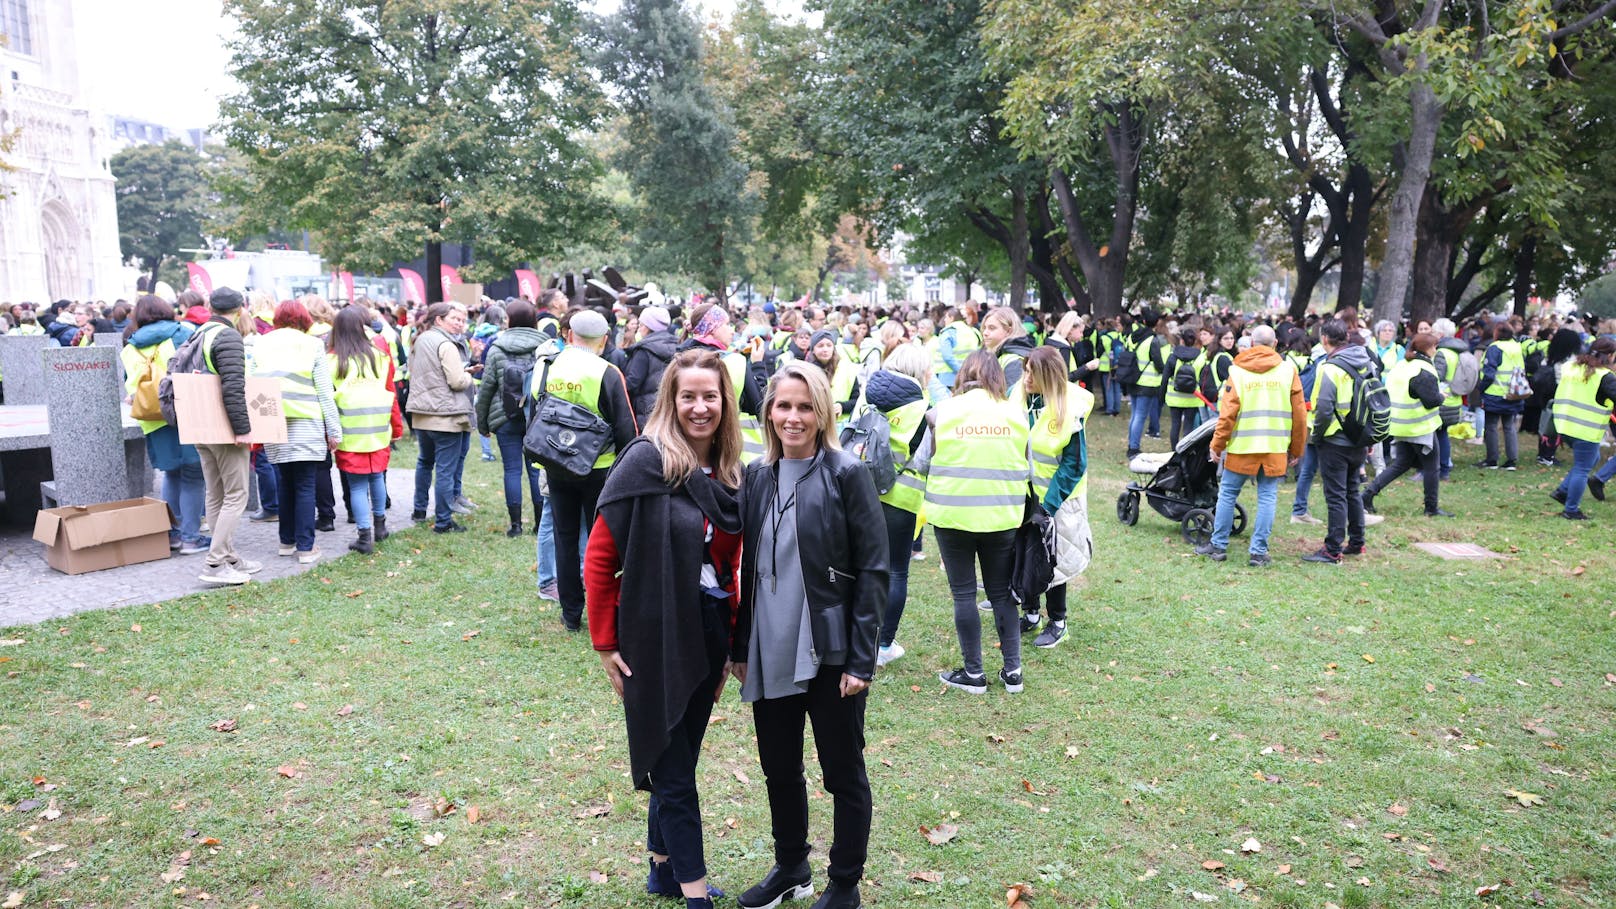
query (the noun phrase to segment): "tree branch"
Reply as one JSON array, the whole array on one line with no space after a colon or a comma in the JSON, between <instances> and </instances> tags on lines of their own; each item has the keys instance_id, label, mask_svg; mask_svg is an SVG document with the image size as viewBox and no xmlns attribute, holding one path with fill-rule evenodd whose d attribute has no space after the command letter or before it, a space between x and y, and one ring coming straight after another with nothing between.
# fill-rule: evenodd
<instances>
[{"instance_id":1,"label":"tree branch","mask_svg":"<svg viewBox=\"0 0 1616 909\"><path fill-rule=\"evenodd\" d=\"M1616 10L1616 0L1605 0L1607 1L1586 16L1568 26L1561 27L1551 34L1551 40L1556 42L1584 31L1599 21L1612 15Z\"/></svg>"}]
</instances>

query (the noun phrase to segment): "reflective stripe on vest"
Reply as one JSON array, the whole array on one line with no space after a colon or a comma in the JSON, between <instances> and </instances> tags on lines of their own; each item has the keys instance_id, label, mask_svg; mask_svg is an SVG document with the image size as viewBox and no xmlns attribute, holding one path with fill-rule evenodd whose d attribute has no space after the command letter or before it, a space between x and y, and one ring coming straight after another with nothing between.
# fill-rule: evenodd
<instances>
[{"instance_id":1,"label":"reflective stripe on vest","mask_svg":"<svg viewBox=\"0 0 1616 909\"><path fill-rule=\"evenodd\" d=\"M1063 424L1055 426L1053 413L1049 407L1044 407L1029 431L1029 448L1030 478L1035 496L1042 502L1059 467L1062 457L1072 438L1083 429L1085 421L1092 410L1094 395L1076 383L1067 383L1067 414ZM1025 383L1018 383L1011 397L1019 407L1025 409ZM1072 495L1087 495L1087 478L1085 474L1073 491Z\"/></svg>"},{"instance_id":2,"label":"reflective stripe on vest","mask_svg":"<svg viewBox=\"0 0 1616 909\"><path fill-rule=\"evenodd\" d=\"M1174 374L1164 376L1166 391L1164 403L1169 407L1190 408L1197 408L1203 405L1196 393L1199 389L1199 378L1201 369L1205 366L1207 358L1203 349L1190 364L1196 376L1196 390L1186 393L1176 391L1174 387ZM1183 365L1183 361L1176 362L1171 372L1175 374L1179 367Z\"/></svg>"},{"instance_id":3,"label":"reflective stripe on vest","mask_svg":"<svg viewBox=\"0 0 1616 909\"><path fill-rule=\"evenodd\" d=\"M288 418L319 419L322 414L312 375L314 357L323 355L323 345L308 334L291 328L280 328L258 338L254 345L254 376L279 378L284 415Z\"/></svg>"},{"instance_id":4,"label":"reflective stripe on vest","mask_svg":"<svg viewBox=\"0 0 1616 909\"><path fill-rule=\"evenodd\" d=\"M761 421L757 415L746 414L740 410L739 403L744 393L745 383L749 368L749 360L739 353L727 352L721 355L721 360L729 376L737 407L742 445L741 461L744 465L762 456L765 451Z\"/></svg>"},{"instance_id":5,"label":"reflective stripe on vest","mask_svg":"<svg viewBox=\"0 0 1616 909\"><path fill-rule=\"evenodd\" d=\"M1589 370L1575 363L1567 364L1558 384L1551 408L1555 428L1561 434L1577 440L1598 443L1603 440L1611 411L1598 403L1598 392L1603 376L1610 371L1604 368Z\"/></svg>"},{"instance_id":6,"label":"reflective stripe on vest","mask_svg":"<svg viewBox=\"0 0 1616 909\"><path fill-rule=\"evenodd\" d=\"M1272 369L1261 373L1252 372L1236 365L1231 365L1229 379L1241 404L1227 451L1234 454L1261 454L1286 452L1289 448L1292 431L1291 391L1295 369L1283 360Z\"/></svg>"},{"instance_id":7,"label":"reflective stripe on vest","mask_svg":"<svg viewBox=\"0 0 1616 909\"><path fill-rule=\"evenodd\" d=\"M1432 363L1422 359L1398 361L1387 373L1386 386L1390 400L1390 435L1396 438L1416 438L1435 432L1441 425L1441 417L1438 409L1425 407L1411 391L1411 383L1414 377L1423 371L1435 377L1436 372Z\"/></svg>"},{"instance_id":8,"label":"reflective stripe on vest","mask_svg":"<svg viewBox=\"0 0 1616 909\"><path fill-rule=\"evenodd\" d=\"M338 451L361 453L377 451L387 447L391 439L394 393L386 389L386 357L378 351L371 353L368 362L361 365L350 362L350 372L335 385L334 394L343 435ZM328 358L334 378L338 365L336 356L330 354Z\"/></svg>"},{"instance_id":9,"label":"reflective stripe on vest","mask_svg":"<svg viewBox=\"0 0 1616 909\"><path fill-rule=\"evenodd\" d=\"M1135 354L1140 376L1135 385L1142 388L1157 388L1162 385L1163 376L1151 357L1150 352L1154 347L1158 336L1153 334L1139 341L1135 348Z\"/></svg>"},{"instance_id":10,"label":"reflective stripe on vest","mask_svg":"<svg viewBox=\"0 0 1616 909\"><path fill-rule=\"evenodd\" d=\"M936 449L926 483L925 497L927 521L936 527L987 532L1012 529L1020 525L1027 487L1028 471L1026 460L1027 428L1025 412L1008 401L997 401L986 390L976 389L938 404L936 426Z\"/></svg>"},{"instance_id":11,"label":"reflective stripe on vest","mask_svg":"<svg viewBox=\"0 0 1616 909\"><path fill-rule=\"evenodd\" d=\"M1509 394L1509 381L1514 369L1520 369L1524 372L1525 363L1523 351L1519 341L1496 341L1493 345L1501 351L1501 359L1491 384L1483 392L1484 396L1505 397Z\"/></svg>"},{"instance_id":12,"label":"reflective stripe on vest","mask_svg":"<svg viewBox=\"0 0 1616 909\"><path fill-rule=\"evenodd\" d=\"M906 463L912 455L909 444L929 408L924 397L884 413L890 426L889 444L895 467ZM924 478L900 469L896 484L886 494L879 496L882 502L907 512L918 514L923 506L923 501L926 484Z\"/></svg>"},{"instance_id":13,"label":"reflective stripe on vest","mask_svg":"<svg viewBox=\"0 0 1616 909\"><path fill-rule=\"evenodd\" d=\"M948 366L942 357L940 340L943 333L952 330L954 342L954 359L963 364L964 359L971 352L981 347L981 337L977 330L962 320L956 320L937 333L938 343L932 347L934 376L940 379L954 374L955 370Z\"/></svg>"},{"instance_id":14,"label":"reflective stripe on vest","mask_svg":"<svg viewBox=\"0 0 1616 909\"><path fill-rule=\"evenodd\" d=\"M1445 393L1443 407L1452 408L1462 407L1462 396L1451 392L1451 383L1456 376L1459 364L1459 352L1450 349L1438 348L1433 354L1433 364L1437 356L1442 356L1442 367L1437 370L1439 380Z\"/></svg>"},{"instance_id":15,"label":"reflective stripe on vest","mask_svg":"<svg viewBox=\"0 0 1616 909\"><path fill-rule=\"evenodd\" d=\"M556 355L549 368L545 391L551 396L577 405L599 415L599 403L603 380L610 363L581 347L567 347ZM608 445L593 465L595 469L610 467L616 460L615 446Z\"/></svg>"},{"instance_id":16,"label":"reflective stripe on vest","mask_svg":"<svg viewBox=\"0 0 1616 909\"><path fill-rule=\"evenodd\" d=\"M1315 389L1327 379L1333 383L1335 391L1335 408L1333 413L1325 416L1329 419L1324 437L1339 435L1343 430L1341 419L1350 409L1354 390L1354 380L1352 375L1345 369L1334 363L1326 361L1320 364L1315 382Z\"/></svg>"}]
</instances>

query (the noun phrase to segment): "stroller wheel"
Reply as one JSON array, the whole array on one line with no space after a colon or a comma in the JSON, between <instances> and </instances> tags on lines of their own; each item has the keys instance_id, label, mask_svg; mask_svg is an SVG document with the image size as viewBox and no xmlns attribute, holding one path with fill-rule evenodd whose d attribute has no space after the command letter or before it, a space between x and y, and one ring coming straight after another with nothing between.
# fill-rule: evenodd
<instances>
[{"instance_id":1,"label":"stroller wheel","mask_svg":"<svg viewBox=\"0 0 1616 909\"><path fill-rule=\"evenodd\" d=\"M1117 518L1123 525L1132 526L1136 524L1139 516L1140 505L1139 494L1129 491L1121 493L1117 502Z\"/></svg>"},{"instance_id":2,"label":"stroller wheel","mask_svg":"<svg viewBox=\"0 0 1616 909\"><path fill-rule=\"evenodd\" d=\"M1247 515L1244 509L1240 504L1236 503L1233 521L1232 533L1238 535L1243 533L1247 526Z\"/></svg>"},{"instance_id":3,"label":"stroller wheel","mask_svg":"<svg viewBox=\"0 0 1616 909\"><path fill-rule=\"evenodd\" d=\"M1181 521L1181 532L1184 540L1193 546L1197 546L1209 543L1213 535L1214 515L1211 510L1200 508L1194 508L1187 511Z\"/></svg>"}]
</instances>

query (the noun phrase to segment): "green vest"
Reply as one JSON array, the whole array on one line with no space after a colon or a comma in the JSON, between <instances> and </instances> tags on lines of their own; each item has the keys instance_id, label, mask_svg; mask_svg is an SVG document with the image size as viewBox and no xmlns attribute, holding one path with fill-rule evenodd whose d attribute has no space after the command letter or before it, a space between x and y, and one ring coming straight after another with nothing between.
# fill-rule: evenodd
<instances>
[{"instance_id":1,"label":"green vest","mask_svg":"<svg viewBox=\"0 0 1616 909\"><path fill-rule=\"evenodd\" d=\"M34 336L46 334L44 330L36 323L30 323L28 324L19 324L13 331L14 334L26 336Z\"/></svg>"},{"instance_id":2,"label":"green vest","mask_svg":"<svg viewBox=\"0 0 1616 909\"><path fill-rule=\"evenodd\" d=\"M132 344L126 344L120 354L125 370L125 386L126 396L132 396L140 380L147 372L148 364L155 361L160 370L159 381L162 374L166 374L167 366L177 349L171 338L151 346L136 349ZM162 420L137 420L144 434L149 434L169 424Z\"/></svg>"},{"instance_id":3,"label":"green vest","mask_svg":"<svg viewBox=\"0 0 1616 909\"><path fill-rule=\"evenodd\" d=\"M1442 366L1436 369L1441 386L1445 394L1445 398L1442 406L1446 408L1460 408L1463 402L1461 396L1452 392L1450 386L1457 373L1460 352L1439 347L1433 354L1433 364L1437 362L1436 358L1441 357Z\"/></svg>"},{"instance_id":4,"label":"green vest","mask_svg":"<svg viewBox=\"0 0 1616 909\"><path fill-rule=\"evenodd\" d=\"M1237 419L1227 450L1231 454L1260 454L1288 452L1292 432L1291 390L1295 370L1289 363L1281 362L1268 372L1256 373L1235 365L1230 368L1229 382L1234 387L1240 403Z\"/></svg>"},{"instance_id":5,"label":"green vest","mask_svg":"<svg viewBox=\"0 0 1616 909\"><path fill-rule=\"evenodd\" d=\"M1174 364L1171 372L1163 377L1166 387L1165 402L1166 406L1182 408L1198 408L1203 405L1195 390L1187 393L1175 391L1172 375L1183 365L1181 361ZM1199 378L1201 369L1205 366L1207 359L1205 351L1201 350L1191 364L1197 380L1197 392L1199 388Z\"/></svg>"},{"instance_id":6,"label":"green vest","mask_svg":"<svg viewBox=\"0 0 1616 909\"><path fill-rule=\"evenodd\" d=\"M577 405L597 414L603 380L610 365L606 360L582 348L569 346L556 355L550 365L544 389L549 395ZM615 446L608 446L597 459L593 466L597 469L610 467L616 460Z\"/></svg>"},{"instance_id":7,"label":"green vest","mask_svg":"<svg viewBox=\"0 0 1616 909\"><path fill-rule=\"evenodd\" d=\"M261 377L274 377L279 379L283 411L288 419L319 419L322 414L312 375L315 356L324 356L324 346L318 340L303 332L292 328L280 328L259 337L254 344L255 375Z\"/></svg>"},{"instance_id":8,"label":"green vest","mask_svg":"<svg viewBox=\"0 0 1616 909\"><path fill-rule=\"evenodd\" d=\"M834 375L829 377L831 386L833 403L839 404L853 398L853 388L859 374L857 363L845 356L837 358L837 367Z\"/></svg>"},{"instance_id":9,"label":"green vest","mask_svg":"<svg viewBox=\"0 0 1616 909\"><path fill-rule=\"evenodd\" d=\"M1008 401L996 401L986 390L974 389L938 404L935 437L935 451L928 476L924 495L928 522L935 527L983 532L1015 529L1021 522L1028 484L1027 445L1028 430L1025 412Z\"/></svg>"},{"instance_id":10,"label":"green vest","mask_svg":"<svg viewBox=\"0 0 1616 909\"><path fill-rule=\"evenodd\" d=\"M1484 395L1502 398L1508 396L1510 379L1514 370L1519 369L1524 373L1525 363L1523 350L1520 341L1496 341L1493 345L1501 351L1501 361L1494 375L1493 382L1483 391Z\"/></svg>"},{"instance_id":11,"label":"green vest","mask_svg":"<svg viewBox=\"0 0 1616 909\"><path fill-rule=\"evenodd\" d=\"M391 416L396 396L386 388L386 357L378 351L370 353L369 362L361 365L350 362L350 372L335 385L334 396L343 433L338 451L368 453L386 448L391 440ZM336 376L337 360L335 355L328 355L332 376Z\"/></svg>"},{"instance_id":12,"label":"green vest","mask_svg":"<svg viewBox=\"0 0 1616 909\"><path fill-rule=\"evenodd\" d=\"M901 467L912 455L909 444L923 420L928 409L928 402L923 398L884 413L890 425L890 437L889 442L894 464ZM909 513L918 514L922 509L926 481L924 477L907 470L899 470L895 486L879 498L882 502Z\"/></svg>"},{"instance_id":13,"label":"green vest","mask_svg":"<svg viewBox=\"0 0 1616 909\"><path fill-rule=\"evenodd\" d=\"M1577 440L1599 443L1603 440L1610 415L1610 409L1599 404L1598 392L1603 376L1610 371L1604 368L1587 369L1573 362L1567 364L1559 381L1551 407L1555 428L1561 434Z\"/></svg>"},{"instance_id":14,"label":"green vest","mask_svg":"<svg viewBox=\"0 0 1616 909\"><path fill-rule=\"evenodd\" d=\"M1067 414L1064 422L1056 425L1051 407L1043 408L1029 430L1028 443L1033 493L1041 502L1048 491L1051 482L1059 467L1061 459L1072 438L1084 428L1084 424L1092 409L1094 396L1079 384L1069 382L1067 386ZM1025 383L1019 383L1012 391L1011 399L1019 409L1026 409ZM1074 490L1072 495L1086 495L1088 479L1085 474Z\"/></svg>"},{"instance_id":15,"label":"green vest","mask_svg":"<svg viewBox=\"0 0 1616 909\"><path fill-rule=\"evenodd\" d=\"M1153 347L1159 339L1158 335L1152 334L1139 342L1135 347L1135 353L1141 378L1135 383L1136 387L1154 389L1160 387L1164 381L1160 370L1155 364L1150 354Z\"/></svg>"},{"instance_id":16,"label":"green vest","mask_svg":"<svg viewBox=\"0 0 1616 909\"><path fill-rule=\"evenodd\" d=\"M1387 372L1385 384L1390 398L1390 433L1395 438L1418 438L1435 432L1441 425L1441 417L1438 408L1426 408L1412 392L1410 386L1414 377L1423 371L1436 377L1436 370L1430 362L1422 359L1400 360Z\"/></svg>"},{"instance_id":17,"label":"green vest","mask_svg":"<svg viewBox=\"0 0 1616 909\"><path fill-rule=\"evenodd\" d=\"M729 376L736 401L742 445L741 461L744 465L764 455L764 444L762 427L758 416L741 411L739 403L744 393L745 383L749 368L749 362L746 356L732 352L721 353L721 359Z\"/></svg>"}]
</instances>

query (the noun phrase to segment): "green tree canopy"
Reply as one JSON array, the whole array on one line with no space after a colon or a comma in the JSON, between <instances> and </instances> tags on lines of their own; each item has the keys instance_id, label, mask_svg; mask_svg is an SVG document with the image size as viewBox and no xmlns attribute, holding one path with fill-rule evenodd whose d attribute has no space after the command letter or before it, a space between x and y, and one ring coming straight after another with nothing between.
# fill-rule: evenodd
<instances>
[{"instance_id":1,"label":"green tree canopy","mask_svg":"<svg viewBox=\"0 0 1616 909\"><path fill-rule=\"evenodd\" d=\"M122 255L137 258L155 281L164 261L178 256L182 248L200 246L204 241L203 230L209 202L209 185L203 159L195 150L175 139L160 145L135 145L116 153L109 165L116 182L115 195Z\"/></svg>"}]
</instances>

